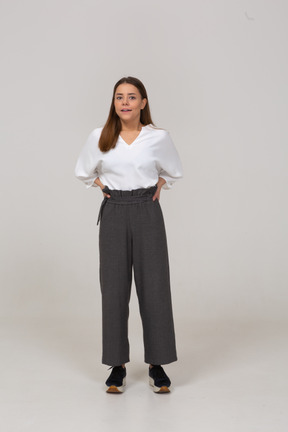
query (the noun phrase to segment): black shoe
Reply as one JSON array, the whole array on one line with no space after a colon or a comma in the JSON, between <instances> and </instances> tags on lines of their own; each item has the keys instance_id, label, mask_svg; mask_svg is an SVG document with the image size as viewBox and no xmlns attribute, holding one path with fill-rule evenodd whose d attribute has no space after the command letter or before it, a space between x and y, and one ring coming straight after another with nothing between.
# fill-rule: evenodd
<instances>
[{"instance_id":1,"label":"black shoe","mask_svg":"<svg viewBox=\"0 0 288 432\"><path fill-rule=\"evenodd\" d=\"M123 368L120 364L120 366L114 366L110 375L106 381L105 383L108 388L107 391L109 393L123 393L124 389L124 387L126 384L126 367ZM112 367L108 369L110 369L113 367L111 366Z\"/></svg>"},{"instance_id":2,"label":"black shoe","mask_svg":"<svg viewBox=\"0 0 288 432\"><path fill-rule=\"evenodd\" d=\"M162 366L158 365L151 365L153 366L151 369L149 365L149 384L153 387L153 391L157 393L169 393L170 391L168 387L172 384L169 378L166 374Z\"/></svg>"}]
</instances>

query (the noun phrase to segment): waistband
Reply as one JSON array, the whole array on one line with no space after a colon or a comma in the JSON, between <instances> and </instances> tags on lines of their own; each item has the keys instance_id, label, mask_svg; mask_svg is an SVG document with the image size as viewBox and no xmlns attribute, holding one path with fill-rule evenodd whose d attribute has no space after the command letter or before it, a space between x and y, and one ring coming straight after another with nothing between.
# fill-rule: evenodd
<instances>
[{"instance_id":1,"label":"waistband","mask_svg":"<svg viewBox=\"0 0 288 432\"><path fill-rule=\"evenodd\" d=\"M146 188L141 188L130 190L121 190L111 189L111 191L107 185L102 190L102 192L109 194L110 198L105 196L101 204L98 216L97 225L98 225L100 220L101 220L104 207L108 201L115 204L119 204L126 205L128 204L142 202L151 200L151 198L155 193L157 189L157 184L153 186Z\"/></svg>"}]
</instances>

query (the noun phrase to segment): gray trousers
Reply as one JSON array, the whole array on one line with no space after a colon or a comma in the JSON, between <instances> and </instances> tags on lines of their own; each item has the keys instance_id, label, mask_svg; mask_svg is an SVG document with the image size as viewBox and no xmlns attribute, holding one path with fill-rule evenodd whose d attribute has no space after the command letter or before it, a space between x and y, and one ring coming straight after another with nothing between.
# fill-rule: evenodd
<instances>
[{"instance_id":1,"label":"gray trousers","mask_svg":"<svg viewBox=\"0 0 288 432\"><path fill-rule=\"evenodd\" d=\"M170 286L169 264L166 235L162 211L158 200L151 200L157 189L156 185L152 187L129 190L110 190L106 185L103 191L110 194L110 198L105 197L101 204L97 225L101 220L99 230L99 250L100 266L99 271L102 300L102 364L114 366L129 362L128 319L133 267L135 283L143 329L144 349L144 362L152 364L167 364L177 360Z\"/></svg>"}]
</instances>

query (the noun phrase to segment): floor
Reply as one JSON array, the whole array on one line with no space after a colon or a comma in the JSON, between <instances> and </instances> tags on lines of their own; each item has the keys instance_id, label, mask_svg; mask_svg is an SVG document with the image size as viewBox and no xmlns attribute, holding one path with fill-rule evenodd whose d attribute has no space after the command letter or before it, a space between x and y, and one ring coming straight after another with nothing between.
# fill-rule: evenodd
<instances>
[{"instance_id":1,"label":"floor","mask_svg":"<svg viewBox=\"0 0 288 432\"><path fill-rule=\"evenodd\" d=\"M142 340L139 336L139 329L130 331L131 362L127 363L127 383L125 393L118 395L106 394L104 383L109 374L108 367L100 362L101 338L95 323L87 318L40 318L16 320L1 319L1 369L0 408L1 430L8 432L62 432L129 431L167 431L188 430L198 432L285 432L288 427L287 407L288 403L287 368L288 360L287 337L287 326L279 322L221 322L194 322L177 336L178 361L163 367L172 381L171 393L159 395L153 393L148 383L148 365L142 361L143 353Z\"/></svg>"}]
</instances>

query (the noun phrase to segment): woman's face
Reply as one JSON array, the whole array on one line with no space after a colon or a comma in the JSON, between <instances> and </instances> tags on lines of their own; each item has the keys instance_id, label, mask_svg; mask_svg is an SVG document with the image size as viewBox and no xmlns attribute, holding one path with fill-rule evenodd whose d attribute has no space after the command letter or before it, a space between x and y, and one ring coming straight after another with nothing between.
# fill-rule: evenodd
<instances>
[{"instance_id":1,"label":"woman's face","mask_svg":"<svg viewBox=\"0 0 288 432\"><path fill-rule=\"evenodd\" d=\"M125 83L119 85L116 89L114 100L115 111L119 118L125 122L135 121L136 120L140 121L140 117L141 111L145 106L147 102L146 98L142 99L141 95L137 87L131 84Z\"/></svg>"}]
</instances>

